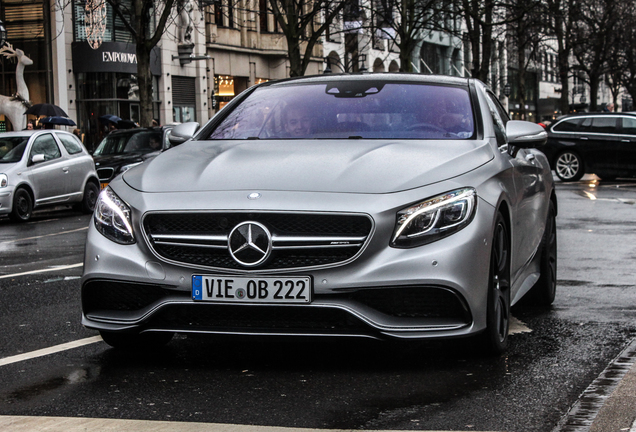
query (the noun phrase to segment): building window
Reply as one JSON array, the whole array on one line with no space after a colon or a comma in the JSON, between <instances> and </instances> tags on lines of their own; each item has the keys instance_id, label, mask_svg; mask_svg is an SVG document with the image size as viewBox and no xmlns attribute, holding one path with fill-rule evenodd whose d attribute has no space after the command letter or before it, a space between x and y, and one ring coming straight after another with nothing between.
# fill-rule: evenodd
<instances>
[{"instance_id":1,"label":"building window","mask_svg":"<svg viewBox=\"0 0 636 432\"><path fill-rule=\"evenodd\" d=\"M133 42L132 36L122 20L115 14L111 5L106 2L106 28L103 37L103 42ZM73 2L74 22L74 41L86 41L85 20L85 12L86 2L81 0L76 0ZM122 0L122 3L130 5L131 0ZM152 15L154 20L154 14L150 14Z\"/></svg>"},{"instance_id":2,"label":"building window","mask_svg":"<svg viewBox=\"0 0 636 432\"><path fill-rule=\"evenodd\" d=\"M185 122L196 121L196 83L194 77L172 76L172 89L173 121L178 122Z\"/></svg>"}]
</instances>

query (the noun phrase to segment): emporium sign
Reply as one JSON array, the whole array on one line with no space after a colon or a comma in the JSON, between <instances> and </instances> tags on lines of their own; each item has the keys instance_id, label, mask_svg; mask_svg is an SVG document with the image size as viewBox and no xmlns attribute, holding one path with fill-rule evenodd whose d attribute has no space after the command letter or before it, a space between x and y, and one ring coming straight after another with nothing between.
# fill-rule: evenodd
<instances>
[{"instance_id":1,"label":"emporium sign","mask_svg":"<svg viewBox=\"0 0 636 432\"><path fill-rule=\"evenodd\" d=\"M113 72L137 74L137 57L134 43L130 44L118 42L104 42L96 49L92 49L89 45L84 42L75 42L72 44L73 66L74 73L93 72ZM151 53L150 60L150 70L153 75L161 75L160 52L158 47L154 47Z\"/></svg>"}]
</instances>

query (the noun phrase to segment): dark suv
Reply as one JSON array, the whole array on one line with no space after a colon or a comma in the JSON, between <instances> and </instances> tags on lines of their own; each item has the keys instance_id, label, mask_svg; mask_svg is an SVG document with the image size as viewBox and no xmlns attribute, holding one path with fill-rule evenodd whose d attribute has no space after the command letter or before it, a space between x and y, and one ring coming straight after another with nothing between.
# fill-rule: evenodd
<instances>
[{"instance_id":1,"label":"dark suv","mask_svg":"<svg viewBox=\"0 0 636 432\"><path fill-rule=\"evenodd\" d=\"M141 128L120 130L112 132L104 138L94 152L93 157L102 189L115 177L133 167L153 158L171 146L168 138L172 125L153 128Z\"/></svg>"},{"instance_id":2,"label":"dark suv","mask_svg":"<svg viewBox=\"0 0 636 432\"><path fill-rule=\"evenodd\" d=\"M550 161L552 168L560 179L564 181L577 181L586 173L593 173L604 180L613 180L618 177L636 177L636 113L583 113L561 117L552 125L548 129L548 142L542 149Z\"/></svg>"}]
</instances>

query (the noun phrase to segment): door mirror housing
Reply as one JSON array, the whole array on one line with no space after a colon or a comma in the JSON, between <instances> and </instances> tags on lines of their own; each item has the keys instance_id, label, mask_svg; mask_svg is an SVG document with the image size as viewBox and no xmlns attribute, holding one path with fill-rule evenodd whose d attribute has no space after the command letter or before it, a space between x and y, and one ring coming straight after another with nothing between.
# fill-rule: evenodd
<instances>
[{"instance_id":1,"label":"door mirror housing","mask_svg":"<svg viewBox=\"0 0 636 432\"><path fill-rule=\"evenodd\" d=\"M199 128L199 123L195 122L190 122L186 123L180 124L172 128L172 129L168 138L172 147L179 145L191 139Z\"/></svg>"},{"instance_id":2,"label":"door mirror housing","mask_svg":"<svg viewBox=\"0 0 636 432\"><path fill-rule=\"evenodd\" d=\"M38 163L46 161L45 160L45 155L43 154L37 154L32 157L31 162L34 164Z\"/></svg>"},{"instance_id":3,"label":"door mirror housing","mask_svg":"<svg viewBox=\"0 0 636 432\"><path fill-rule=\"evenodd\" d=\"M511 120L506 123L506 133L508 140L508 144L520 148L537 148L542 146L547 142L548 134L542 126L531 122L525 121Z\"/></svg>"}]
</instances>

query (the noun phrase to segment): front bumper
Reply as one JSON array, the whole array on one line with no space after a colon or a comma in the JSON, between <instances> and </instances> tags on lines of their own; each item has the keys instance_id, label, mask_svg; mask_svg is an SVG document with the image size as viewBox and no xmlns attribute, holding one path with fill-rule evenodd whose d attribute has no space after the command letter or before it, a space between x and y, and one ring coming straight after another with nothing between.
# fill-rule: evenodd
<instances>
[{"instance_id":1,"label":"front bumper","mask_svg":"<svg viewBox=\"0 0 636 432\"><path fill-rule=\"evenodd\" d=\"M418 338L459 337L482 331L485 327L490 245L495 208L480 200L473 222L462 230L446 238L424 246L406 249L388 247L397 211L412 199L393 195L387 202L371 195L332 200L328 209L343 212L354 208L367 210L375 224L368 242L356 258L343 264L313 268L270 270L261 273L266 275L309 276L313 279L313 301L308 305L224 304L192 301L191 278L193 274L228 274L227 270L214 270L167 262L152 253L145 238L138 234L134 245L117 245L99 234L92 223L88 235L82 285L83 325L102 331L165 331L225 334L303 336L345 336L379 338ZM320 202L309 198L303 211L325 211L324 203L331 197L325 196ZM278 209L286 207L283 202L294 198L282 193L275 201ZM216 197L202 198L201 209L211 209ZM152 208L160 197L148 195L145 202L138 204ZM258 276L258 270L240 271L233 270L228 273ZM140 227L140 220L132 220L135 226Z\"/></svg>"}]
</instances>

